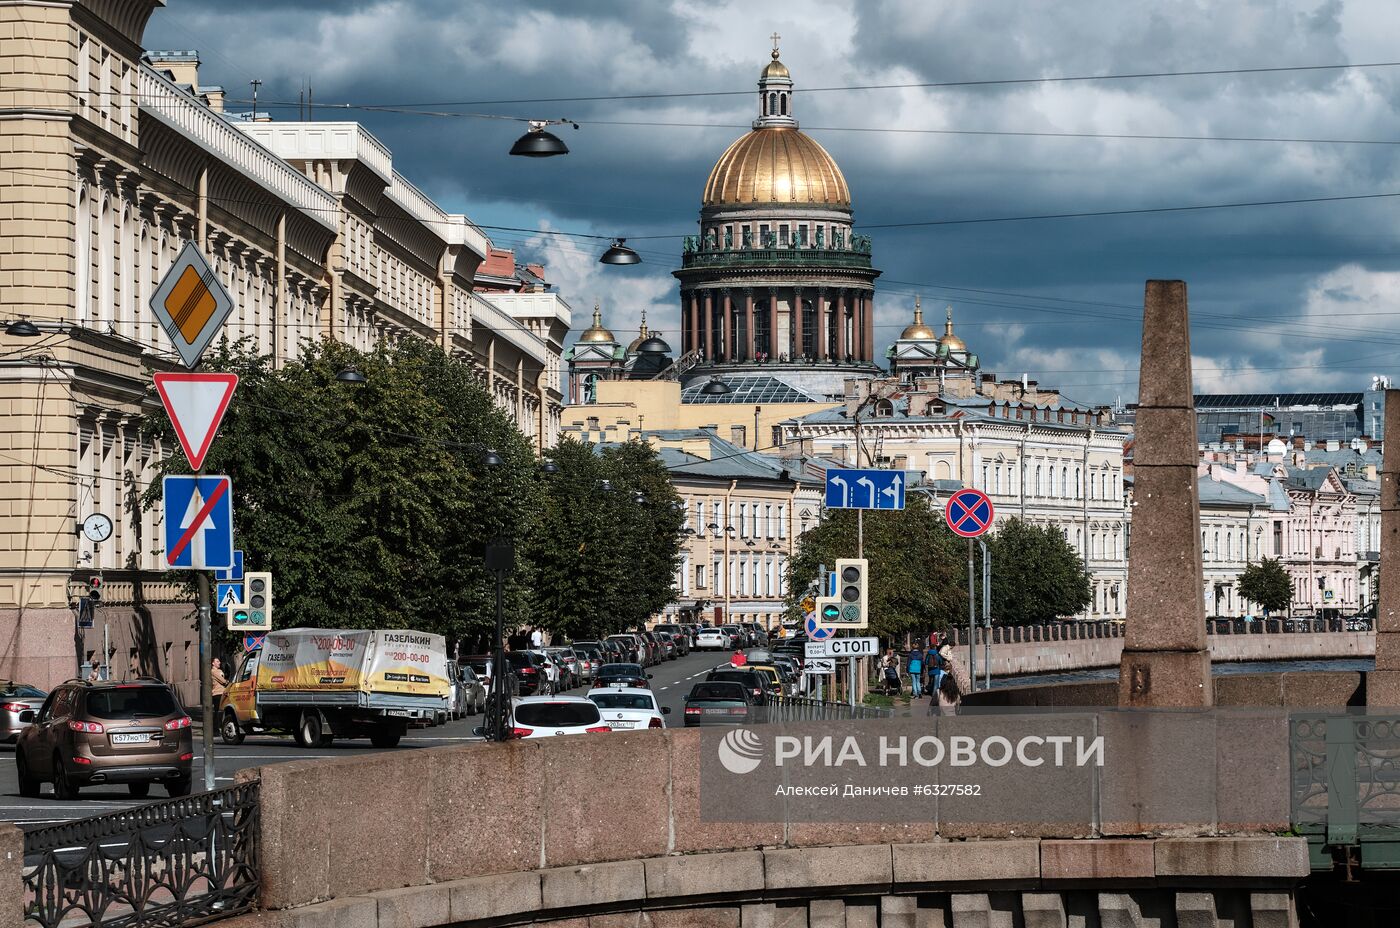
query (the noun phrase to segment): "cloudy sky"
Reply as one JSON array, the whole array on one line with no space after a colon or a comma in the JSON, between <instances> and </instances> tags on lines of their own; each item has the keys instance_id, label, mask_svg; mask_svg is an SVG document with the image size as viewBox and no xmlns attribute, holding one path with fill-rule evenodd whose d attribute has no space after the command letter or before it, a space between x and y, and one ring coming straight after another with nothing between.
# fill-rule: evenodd
<instances>
[{"instance_id":1,"label":"cloudy sky","mask_svg":"<svg viewBox=\"0 0 1400 928\"><path fill-rule=\"evenodd\" d=\"M1235 392L1363 389L1374 374L1400 375L1400 244L1396 240L1400 197L1313 204L1007 222L949 221L1400 192L1399 67L1116 80L850 90L856 87L1396 61L1400 6L1391 0L1058 0L1054 3L1005 0L689 0L281 0L171 0L147 27L147 48L198 48L202 79L246 100L251 79L262 79L260 98L278 117L295 120L298 91L312 86L320 119L358 119L393 149L395 166L444 206L490 225L629 236L646 262L634 268L601 267L594 242L490 229L494 241L545 262L583 329L595 298L618 335L635 330L641 312L676 343L678 236L694 233L701 190L712 163L755 114L753 88L776 30L796 84L793 113L838 160L852 189L858 226L940 222L945 224L871 230L878 268L877 337L886 344L909 319L915 293L934 317L952 303L961 333L992 371L1040 379L1083 401L1134 400L1143 280L1182 277L1190 286L1197 389ZM382 105L440 112L574 119L582 128L558 130L573 152L541 161L505 155L522 125L499 119L320 109L319 104ZM1212 137L1217 140L1070 138L1066 134ZM694 93L650 99L567 100L562 98ZM1303 140L1227 142L1219 137Z\"/></svg>"}]
</instances>

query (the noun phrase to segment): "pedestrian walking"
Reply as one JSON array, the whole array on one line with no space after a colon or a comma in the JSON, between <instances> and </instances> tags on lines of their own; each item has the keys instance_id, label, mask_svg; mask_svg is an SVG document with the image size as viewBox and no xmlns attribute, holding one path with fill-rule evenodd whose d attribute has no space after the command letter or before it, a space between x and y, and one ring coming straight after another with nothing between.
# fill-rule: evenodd
<instances>
[{"instance_id":1,"label":"pedestrian walking","mask_svg":"<svg viewBox=\"0 0 1400 928\"><path fill-rule=\"evenodd\" d=\"M911 683L911 698L916 699L922 697L922 681L924 654L917 642L909 653L907 660L907 667Z\"/></svg>"},{"instance_id":2,"label":"pedestrian walking","mask_svg":"<svg viewBox=\"0 0 1400 928\"><path fill-rule=\"evenodd\" d=\"M901 692L900 669L900 661L893 648L889 648L881 660L884 683L885 694L895 696Z\"/></svg>"},{"instance_id":3,"label":"pedestrian walking","mask_svg":"<svg viewBox=\"0 0 1400 928\"><path fill-rule=\"evenodd\" d=\"M543 646L543 635L540 628L536 627L531 634L531 646L534 648L539 648Z\"/></svg>"},{"instance_id":4,"label":"pedestrian walking","mask_svg":"<svg viewBox=\"0 0 1400 928\"><path fill-rule=\"evenodd\" d=\"M937 674L938 680L936 689L931 676L930 685L931 701L930 714L955 715L964 695L971 692L971 686L965 669L953 659L951 644L943 644L937 652L939 662Z\"/></svg>"},{"instance_id":5,"label":"pedestrian walking","mask_svg":"<svg viewBox=\"0 0 1400 928\"><path fill-rule=\"evenodd\" d=\"M210 672L212 687L212 694L215 700L224 695L228 682L227 678L223 671L221 660L216 657L212 659Z\"/></svg>"}]
</instances>

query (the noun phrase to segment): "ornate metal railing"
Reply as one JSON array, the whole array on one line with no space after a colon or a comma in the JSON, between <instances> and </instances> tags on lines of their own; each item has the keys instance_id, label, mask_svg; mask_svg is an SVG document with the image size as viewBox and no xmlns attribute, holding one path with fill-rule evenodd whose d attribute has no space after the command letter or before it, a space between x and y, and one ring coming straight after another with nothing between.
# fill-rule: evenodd
<instances>
[{"instance_id":1,"label":"ornate metal railing","mask_svg":"<svg viewBox=\"0 0 1400 928\"><path fill-rule=\"evenodd\" d=\"M258 785L256 781L225 789L38 829L25 834L24 882L26 919L45 927L99 925L108 928L170 928L201 923L247 911L255 905L259 891Z\"/></svg>"},{"instance_id":2,"label":"ornate metal railing","mask_svg":"<svg viewBox=\"0 0 1400 928\"><path fill-rule=\"evenodd\" d=\"M1326 866L1333 857L1356 857L1347 850L1358 847L1368 869L1400 867L1400 716L1351 713L1297 713L1289 718L1290 786L1290 817L1293 830L1310 839L1315 867Z\"/></svg>"},{"instance_id":3,"label":"ornate metal railing","mask_svg":"<svg viewBox=\"0 0 1400 928\"><path fill-rule=\"evenodd\" d=\"M862 268L871 268L871 256L869 252L839 249L793 248L741 248L726 250L702 250L686 252L682 256L682 266L687 269L712 267L719 268L759 266L828 266Z\"/></svg>"}]
</instances>

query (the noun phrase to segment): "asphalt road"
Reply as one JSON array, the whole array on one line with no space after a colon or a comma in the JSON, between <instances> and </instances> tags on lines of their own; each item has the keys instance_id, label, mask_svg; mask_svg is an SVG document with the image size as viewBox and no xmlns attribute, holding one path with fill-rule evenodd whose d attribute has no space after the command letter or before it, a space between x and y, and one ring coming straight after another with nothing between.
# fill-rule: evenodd
<instances>
[{"instance_id":1,"label":"asphalt road","mask_svg":"<svg viewBox=\"0 0 1400 928\"><path fill-rule=\"evenodd\" d=\"M0 745L0 820L33 827L106 813L166 799L163 788L154 786L147 801L131 800L124 785L88 787L83 790L79 800L61 802L52 797L51 786L45 785L38 800L19 797L12 745ZM289 736L250 736L237 748L215 741L216 783L221 786L232 785L236 770L287 761L316 758L338 758L379 752L365 740L337 741L327 748L309 750L298 747ZM727 661L727 651L694 652L683 658L648 668L660 704L673 710L666 718L668 726L681 727L684 697L695 680L703 678L711 667ZM410 750L466 744L482 740L472 733L484 718L480 715L441 726L411 731L394 750ZM200 732L196 730L194 780L197 788L203 784L203 756ZM575 688L570 694L585 695L586 688Z\"/></svg>"}]
</instances>

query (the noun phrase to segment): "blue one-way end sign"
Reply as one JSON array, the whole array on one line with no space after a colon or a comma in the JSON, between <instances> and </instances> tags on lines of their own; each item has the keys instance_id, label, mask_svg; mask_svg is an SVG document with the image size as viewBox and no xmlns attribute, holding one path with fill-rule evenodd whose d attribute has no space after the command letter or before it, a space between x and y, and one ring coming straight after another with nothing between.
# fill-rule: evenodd
<instances>
[{"instance_id":1,"label":"blue one-way end sign","mask_svg":"<svg viewBox=\"0 0 1400 928\"><path fill-rule=\"evenodd\" d=\"M828 509L871 509L902 510L905 506L905 472L901 470L857 469L828 469L826 473L825 504Z\"/></svg>"}]
</instances>

